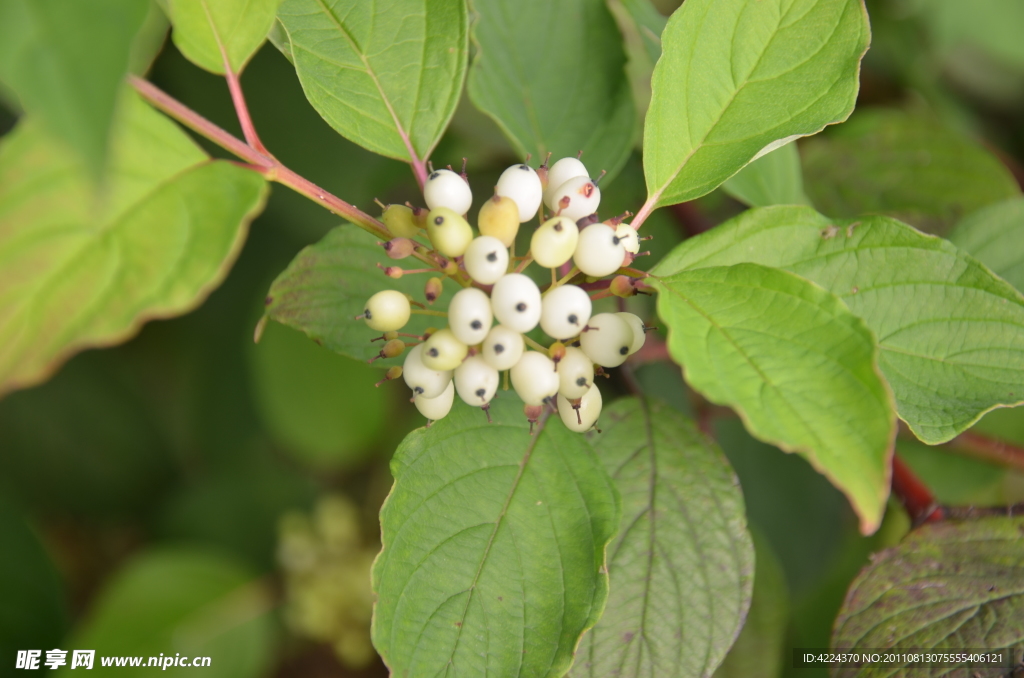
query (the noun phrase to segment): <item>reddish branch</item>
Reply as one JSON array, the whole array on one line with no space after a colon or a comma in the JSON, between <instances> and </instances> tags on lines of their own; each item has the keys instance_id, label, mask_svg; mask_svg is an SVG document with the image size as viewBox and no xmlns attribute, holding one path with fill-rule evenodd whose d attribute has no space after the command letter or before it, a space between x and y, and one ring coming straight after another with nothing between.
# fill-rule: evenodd
<instances>
[{"instance_id":1,"label":"reddish branch","mask_svg":"<svg viewBox=\"0 0 1024 678\"><path fill-rule=\"evenodd\" d=\"M1024 449L1010 443L969 431L961 434L947 444L949 449L971 456L1002 465L1024 470Z\"/></svg>"},{"instance_id":2,"label":"reddish branch","mask_svg":"<svg viewBox=\"0 0 1024 678\"><path fill-rule=\"evenodd\" d=\"M938 505L934 496L928 488L910 469L899 457L894 455L892 465L892 492L901 502L907 511L914 526L929 522L940 520L944 517L944 512Z\"/></svg>"}]
</instances>

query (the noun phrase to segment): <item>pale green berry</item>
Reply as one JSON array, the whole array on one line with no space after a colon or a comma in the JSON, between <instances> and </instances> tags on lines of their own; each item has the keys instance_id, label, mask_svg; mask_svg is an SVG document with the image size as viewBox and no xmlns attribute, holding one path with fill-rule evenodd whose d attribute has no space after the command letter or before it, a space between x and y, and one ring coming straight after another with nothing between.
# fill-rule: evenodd
<instances>
[{"instance_id":1,"label":"pale green berry","mask_svg":"<svg viewBox=\"0 0 1024 678\"><path fill-rule=\"evenodd\" d=\"M633 254L639 253L640 243L638 233L631 225L625 224L621 224L615 228L615 236L623 246L626 252Z\"/></svg>"},{"instance_id":2,"label":"pale green berry","mask_svg":"<svg viewBox=\"0 0 1024 678\"><path fill-rule=\"evenodd\" d=\"M564 355L558 364L557 370L560 384L559 393L569 399L574 399L582 397L594 382L594 366L592 361L581 349L574 347L567 347Z\"/></svg>"},{"instance_id":3,"label":"pale green berry","mask_svg":"<svg viewBox=\"0 0 1024 678\"><path fill-rule=\"evenodd\" d=\"M453 382L449 380L446 387L441 394L433 398L427 398L422 395L415 395L413 401L421 415L432 421L436 421L444 418L450 411L454 401L455 388Z\"/></svg>"},{"instance_id":4,"label":"pale green berry","mask_svg":"<svg viewBox=\"0 0 1024 678\"><path fill-rule=\"evenodd\" d=\"M430 399L440 396L452 379L452 372L448 370L436 370L426 367L422 361L422 354L423 344L413 346L406 355L401 374L406 383L412 390L415 396L421 396Z\"/></svg>"},{"instance_id":5,"label":"pale green berry","mask_svg":"<svg viewBox=\"0 0 1024 678\"><path fill-rule=\"evenodd\" d=\"M525 345L522 334L503 325L497 325L490 330L482 346L482 356L491 366L498 370L507 370L513 367L520 359L524 351Z\"/></svg>"},{"instance_id":6,"label":"pale green berry","mask_svg":"<svg viewBox=\"0 0 1024 678\"><path fill-rule=\"evenodd\" d=\"M615 232L610 226L602 223L596 223L584 228L580 233L573 260L577 268L588 276L601 277L612 274L621 267L625 256L625 249L621 241L616 237Z\"/></svg>"},{"instance_id":7,"label":"pale green berry","mask_svg":"<svg viewBox=\"0 0 1024 678\"><path fill-rule=\"evenodd\" d=\"M469 405L477 407L482 407L488 404L495 394L499 384L499 371L485 361L483 357L476 355L466 359L454 372L454 381L456 390L460 398Z\"/></svg>"},{"instance_id":8,"label":"pale green berry","mask_svg":"<svg viewBox=\"0 0 1024 678\"><path fill-rule=\"evenodd\" d=\"M411 315L411 307L408 297L403 293L393 290L384 290L373 295L366 303L361 317L371 329L383 332L396 331L407 325Z\"/></svg>"},{"instance_id":9,"label":"pale green berry","mask_svg":"<svg viewBox=\"0 0 1024 678\"><path fill-rule=\"evenodd\" d=\"M600 203L601 193L597 184L588 177L575 177L565 182L556 189L552 197L553 205L552 209L558 214L565 216L575 221L597 212Z\"/></svg>"},{"instance_id":10,"label":"pale green berry","mask_svg":"<svg viewBox=\"0 0 1024 678\"><path fill-rule=\"evenodd\" d=\"M449 329L459 341L468 346L476 345L483 342L491 328L493 317L490 299L487 294L477 288L463 288L452 297L448 310Z\"/></svg>"},{"instance_id":11,"label":"pale green berry","mask_svg":"<svg viewBox=\"0 0 1024 678\"><path fill-rule=\"evenodd\" d=\"M459 341L451 329L447 328L432 334L422 345L422 362L428 368L441 371L453 370L461 363L468 353L468 346L464 343Z\"/></svg>"},{"instance_id":12,"label":"pale green berry","mask_svg":"<svg viewBox=\"0 0 1024 678\"><path fill-rule=\"evenodd\" d=\"M632 330L627 322L614 313L602 313L594 316L588 322L587 327L580 336L580 346L584 353L595 363L604 367L617 367L625 361L633 344L634 339Z\"/></svg>"},{"instance_id":13,"label":"pale green berry","mask_svg":"<svg viewBox=\"0 0 1024 678\"><path fill-rule=\"evenodd\" d=\"M478 214L477 225L481 234L495 237L506 247L511 246L515 240L520 225L519 216L519 206L510 198L496 194L492 198L486 201L481 207Z\"/></svg>"},{"instance_id":14,"label":"pale green berry","mask_svg":"<svg viewBox=\"0 0 1024 678\"><path fill-rule=\"evenodd\" d=\"M526 405L540 405L547 399L557 394L559 386L559 380L553 361L542 353L535 351L526 351L510 372L513 388Z\"/></svg>"},{"instance_id":15,"label":"pale green berry","mask_svg":"<svg viewBox=\"0 0 1024 678\"><path fill-rule=\"evenodd\" d=\"M628 352L628 356L634 354L642 348L645 342L646 332L646 327L642 320L634 314L626 312L619 312L615 314L626 322L632 331L633 341Z\"/></svg>"},{"instance_id":16,"label":"pale green berry","mask_svg":"<svg viewBox=\"0 0 1024 678\"><path fill-rule=\"evenodd\" d=\"M541 181L535 170L525 164L518 164L507 168L500 177L495 188L496 194L511 198L517 204L520 223L531 219L539 209L543 193Z\"/></svg>"},{"instance_id":17,"label":"pale green berry","mask_svg":"<svg viewBox=\"0 0 1024 678\"><path fill-rule=\"evenodd\" d=\"M542 309L541 294L535 283L524 274L512 273L504 276L496 282L492 289L491 300L494 315L500 323L516 331L524 333L528 332L536 327L540 319Z\"/></svg>"},{"instance_id":18,"label":"pale green berry","mask_svg":"<svg viewBox=\"0 0 1024 678\"><path fill-rule=\"evenodd\" d=\"M414 218L413 210L405 205L392 204L385 208L382 217L382 221L393 236L405 238L412 238L420 232L420 229Z\"/></svg>"},{"instance_id":19,"label":"pale green berry","mask_svg":"<svg viewBox=\"0 0 1024 678\"><path fill-rule=\"evenodd\" d=\"M560 186L569 180L578 177L589 177L589 172L581 161L574 157L565 157L554 163L547 171L547 187L544 193L544 203L553 211L557 211L558 207L557 203L551 200Z\"/></svg>"},{"instance_id":20,"label":"pale green berry","mask_svg":"<svg viewBox=\"0 0 1024 678\"><path fill-rule=\"evenodd\" d=\"M447 208L462 216L468 213L472 203L472 192L467 182L458 174L448 169L441 169L433 172L429 175L424 187L424 199L429 209Z\"/></svg>"},{"instance_id":21,"label":"pale green berry","mask_svg":"<svg viewBox=\"0 0 1024 678\"><path fill-rule=\"evenodd\" d=\"M557 216L544 222L532 235L530 251L534 261L544 268L556 268L567 262L575 252L579 236L579 229L573 220L563 216Z\"/></svg>"},{"instance_id":22,"label":"pale green berry","mask_svg":"<svg viewBox=\"0 0 1024 678\"><path fill-rule=\"evenodd\" d=\"M455 257L463 255L473 239L473 232L468 222L459 214L448 208L441 207L430 210L427 219L427 229L430 240L436 250L447 257Z\"/></svg>"},{"instance_id":23,"label":"pale green berry","mask_svg":"<svg viewBox=\"0 0 1024 678\"><path fill-rule=\"evenodd\" d=\"M587 324L591 316L592 310L592 302L587 292L578 286L566 284L548 291L543 297L540 324L543 331L554 339L564 340L577 336Z\"/></svg>"},{"instance_id":24,"label":"pale green berry","mask_svg":"<svg viewBox=\"0 0 1024 678\"><path fill-rule=\"evenodd\" d=\"M600 389L594 384L581 398L578 408L574 408L572 403L565 396L558 394L557 405L559 415L563 423L569 430L582 433L588 430L595 425L602 409L603 402Z\"/></svg>"},{"instance_id":25,"label":"pale green berry","mask_svg":"<svg viewBox=\"0 0 1024 678\"><path fill-rule=\"evenodd\" d=\"M474 281L484 285L492 285L508 271L509 253L505 245L494 236L482 235L473 240L465 252L463 262L467 272Z\"/></svg>"}]
</instances>

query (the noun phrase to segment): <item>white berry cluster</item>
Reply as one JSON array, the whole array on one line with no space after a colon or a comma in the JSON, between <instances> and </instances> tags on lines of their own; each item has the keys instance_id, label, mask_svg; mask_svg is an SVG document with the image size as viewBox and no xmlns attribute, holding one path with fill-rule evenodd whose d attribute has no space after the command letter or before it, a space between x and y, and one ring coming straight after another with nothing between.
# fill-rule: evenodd
<instances>
[{"instance_id":1,"label":"white berry cluster","mask_svg":"<svg viewBox=\"0 0 1024 678\"><path fill-rule=\"evenodd\" d=\"M561 419L570 430L584 432L595 424L602 408L601 393L594 383L595 371L618 366L643 346L647 327L633 313L592 313L592 297L582 285L610 275L629 264L640 248L636 231L619 217L601 223L596 215L602 194L580 159L569 157L536 171L525 163L509 167L499 178L494 195L479 208L477 236L465 217L472 204L472 193L464 172L459 174L449 169L432 171L423 189L427 209L392 204L384 210L383 221L395 238L382 244L392 259L415 255L432 265L414 272L390 266L383 269L392 278L415 272L437 272L426 285L426 299L432 303L441 292L441 277L453 278L464 287L450 299L446 328L429 330L423 337L399 334L413 313L444 314L413 308L407 295L391 289L372 295L360 316L370 328L384 333L385 344L379 357L397 357L409 346L400 336L422 339L411 345L402 368L392 368L387 379L402 376L413 392L413 402L428 420L439 420L450 412L456 392L465 403L487 410L501 383L500 373L506 370L531 422L537 421L545 405L556 405ZM532 235L528 255L514 258L514 241L521 225L540 213L541 222ZM523 271L531 262L552 270L552 283L543 291ZM636 279L620 275L611 286L620 297L636 293ZM555 342L547 348L524 336L538 326ZM425 234L430 247L415 239ZM551 213L546 219L542 201Z\"/></svg>"}]
</instances>

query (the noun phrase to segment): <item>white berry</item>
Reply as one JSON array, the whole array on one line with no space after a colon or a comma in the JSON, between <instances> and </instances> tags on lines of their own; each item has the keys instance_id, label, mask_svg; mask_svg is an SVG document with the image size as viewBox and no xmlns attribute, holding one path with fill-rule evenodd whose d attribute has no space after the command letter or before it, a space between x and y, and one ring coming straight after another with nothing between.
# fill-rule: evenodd
<instances>
[{"instance_id":1,"label":"white berry","mask_svg":"<svg viewBox=\"0 0 1024 678\"><path fill-rule=\"evenodd\" d=\"M421 415L432 421L436 421L445 417L450 411L454 401L454 396L455 390L453 382L449 379L447 386L441 394L433 398L427 398L422 395L415 395L413 401Z\"/></svg>"},{"instance_id":2,"label":"white berry","mask_svg":"<svg viewBox=\"0 0 1024 678\"><path fill-rule=\"evenodd\" d=\"M493 318L490 299L486 293L477 288L463 288L452 297L448 310L449 329L459 341L468 346L480 344L486 337L491 327Z\"/></svg>"},{"instance_id":3,"label":"white berry","mask_svg":"<svg viewBox=\"0 0 1024 678\"><path fill-rule=\"evenodd\" d=\"M594 384L582 397L579 408L575 409L566 397L559 394L557 401L558 412L564 425L572 431L581 433L590 429L596 422L601 412L603 403L601 393L598 387Z\"/></svg>"},{"instance_id":4,"label":"white berry","mask_svg":"<svg viewBox=\"0 0 1024 678\"><path fill-rule=\"evenodd\" d=\"M525 343L523 339L522 334L503 325L497 325L490 330L482 346L482 356L491 366L498 370L507 370L513 367L522 357Z\"/></svg>"},{"instance_id":5,"label":"white berry","mask_svg":"<svg viewBox=\"0 0 1024 678\"><path fill-rule=\"evenodd\" d=\"M447 169L439 169L430 174L424 186L424 199L429 209L444 208L450 209L460 215L465 215L470 209L472 202L472 193L468 184L459 174Z\"/></svg>"},{"instance_id":6,"label":"white berry","mask_svg":"<svg viewBox=\"0 0 1024 678\"><path fill-rule=\"evenodd\" d=\"M384 332L399 330L407 324L411 315L411 309L408 297L403 293L393 290L384 290L371 296L364 306L363 314L359 317L363 318L371 329Z\"/></svg>"},{"instance_id":7,"label":"white berry","mask_svg":"<svg viewBox=\"0 0 1024 678\"><path fill-rule=\"evenodd\" d=\"M634 314L626 312L619 312L614 314L624 320L629 326L633 334L633 341L629 350L628 355L632 355L641 349L645 342L646 329L642 320Z\"/></svg>"},{"instance_id":8,"label":"white berry","mask_svg":"<svg viewBox=\"0 0 1024 678\"><path fill-rule=\"evenodd\" d=\"M511 198L518 206L520 222L525 222L531 219L539 209L543 193L541 181L535 170L524 163L512 166L505 170L499 178L495 190L497 194Z\"/></svg>"},{"instance_id":9,"label":"white berry","mask_svg":"<svg viewBox=\"0 0 1024 678\"><path fill-rule=\"evenodd\" d=\"M573 400L582 397L594 382L594 366L592 361L581 349L574 347L567 347L565 354L558 363L557 371L559 376L559 394Z\"/></svg>"},{"instance_id":10,"label":"white berry","mask_svg":"<svg viewBox=\"0 0 1024 678\"><path fill-rule=\"evenodd\" d=\"M468 347L465 343L459 341L451 330L446 328L433 333L422 345L423 349L421 360L426 367L440 371L454 370L467 355Z\"/></svg>"},{"instance_id":11,"label":"white berry","mask_svg":"<svg viewBox=\"0 0 1024 678\"><path fill-rule=\"evenodd\" d=\"M633 227L627 224L620 224L615 230L615 236L623 246L626 252L633 254L639 253L640 243L638 233Z\"/></svg>"},{"instance_id":12,"label":"white berry","mask_svg":"<svg viewBox=\"0 0 1024 678\"><path fill-rule=\"evenodd\" d=\"M467 358L454 372L454 382L457 393L463 401L472 406L481 407L488 404L495 394L499 383L499 371L487 363L480 355Z\"/></svg>"},{"instance_id":13,"label":"white berry","mask_svg":"<svg viewBox=\"0 0 1024 678\"><path fill-rule=\"evenodd\" d=\"M483 235L474 239L465 252L463 262L467 271L472 279L480 284L489 285L494 283L507 272L509 257L508 251L504 244L496 237Z\"/></svg>"},{"instance_id":14,"label":"white berry","mask_svg":"<svg viewBox=\"0 0 1024 678\"><path fill-rule=\"evenodd\" d=\"M461 215L448 208L440 207L431 210L427 217L427 227L429 239L435 248L442 254L449 257L457 257L465 253L473 239L473 232L471 227Z\"/></svg>"},{"instance_id":15,"label":"white berry","mask_svg":"<svg viewBox=\"0 0 1024 678\"><path fill-rule=\"evenodd\" d=\"M512 273L504 276L495 283L492 289L491 300L494 315L500 323L515 331L523 333L528 332L536 327L540 319L542 309L540 292L536 284L527 275Z\"/></svg>"},{"instance_id":16,"label":"white berry","mask_svg":"<svg viewBox=\"0 0 1024 678\"><path fill-rule=\"evenodd\" d=\"M628 323L614 313L602 313L594 316L590 319L585 330L580 336L580 346L584 353L595 363L604 367L616 367L620 365L626 360L634 341L633 332Z\"/></svg>"},{"instance_id":17,"label":"white berry","mask_svg":"<svg viewBox=\"0 0 1024 678\"><path fill-rule=\"evenodd\" d=\"M422 396L428 399L432 399L440 396L451 382L452 374L451 370L434 370L426 367L422 361L422 345L416 345L407 353L403 366L402 376L406 383L417 397Z\"/></svg>"},{"instance_id":18,"label":"white berry","mask_svg":"<svg viewBox=\"0 0 1024 678\"><path fill-rule=\"evenodd\" d=\"M581 161L574 157L566 157L557 161L549 168L547 178L547 188L544 192L544 202L552 211L557 211L557 204L551 200L558 188L568 180L578 177L589 177L589 172Z\"/></svg>"},{"instance_id":19,"label":"white berry","mask_svg":"<svg viewBox=\"0 0 1024 678\"><path fill-rule=\"evenodd\" d=\"M583 176L570 179L557 188L552 196L552 208L556 213L576 221L597 212L600 203L601 193L599 187L588 177Z\"/></svg>"},{"instance_id":20,"label":"white berry","mask_svg":"<svg viewBox=\"0 0 1024 678\"><path fill-rule=\"evenodd\" d=\"M602 277L612 274L621 267L625 256L625 249L622 242L617 238L615 232L611 227L601 223L595 223L588 226L581 231L573 260L578 269L589 276Z\"/></svg>"},{"instance_id":21,"label":"white berry","mask_svg":"<svg viewBox=\"0 0 1024 678\"><path fill-rule=\"evenodd\" d=\"M552 397L558 392L559 380L554 364L546 355L536 351L527 351L511 369L510 374L513 387L525 404L535 406L540 405L548 398Z\"/></svg>"},{"instance_id":22,"label":"white berry","mask_svg":"<svg viewBox=\"0 0 1024 678\"><path fill-rule=\"evenodd\" d=\"M579 230L574 220L561 216L557 216L544 222L534 233L531 239L530 252L535 262L546 268L556 268L567 262L574 254L579 236Z\"/></svg>"},{"instance_id":23,"label":"white berry","mask_svg":"<svg viewBox=\"0 0 1024 678\"><path fill-rule=\"evenodd\" d=\"M540 325L543 331L554 339L564 340L577 336L587 324L592 312L592 303L588 293L578 286L566 284L551 290L543 297Z\"/></svg>"}]
</instances>

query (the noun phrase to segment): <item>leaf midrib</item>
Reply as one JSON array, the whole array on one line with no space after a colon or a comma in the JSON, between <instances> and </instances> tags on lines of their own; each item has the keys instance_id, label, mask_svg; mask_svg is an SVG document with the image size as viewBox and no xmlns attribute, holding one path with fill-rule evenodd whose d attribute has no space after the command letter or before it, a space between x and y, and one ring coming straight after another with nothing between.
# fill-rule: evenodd
<instances>
[{"instance_id":1,"label":"leaf midrib","mask_svg":"<svg viewBox=\"0 0 1024 678\"><path fill-rule=\"evenodd\" d=\"M367 57L358 47L354 39L349 33L342 22L335 14L333 10L327 6L324 0L316 0L326 15L330 17L348 44L353 53L357 55L363 64L366 72L376 88L395 125L397 132L410 156L410 160L415 162L419 160L408 133L400 121L389 98L385 93L374 70L371 66ZM424 39L424 49L426 48Z\"/></svg>"}]
</instances>

